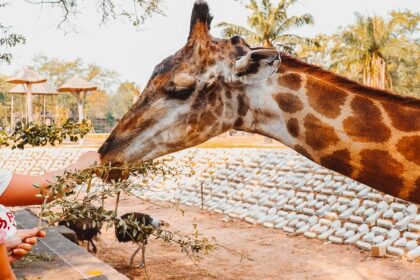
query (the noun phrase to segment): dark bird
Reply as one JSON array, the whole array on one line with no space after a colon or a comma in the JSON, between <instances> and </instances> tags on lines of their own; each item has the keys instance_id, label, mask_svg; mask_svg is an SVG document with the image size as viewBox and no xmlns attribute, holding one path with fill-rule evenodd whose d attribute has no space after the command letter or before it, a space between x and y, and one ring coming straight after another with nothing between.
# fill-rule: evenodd
<instances>
[{"instance_id":1,"label":"dark bird","mask_svg":"<svg viewBox=\"0 0 420 280\"><path fill-rule=\"evenodd\" d=\"M120 218L120 222L115 222L115 235L118 241L123 243L127 242L131 242L135 243L139 245L135 252L133 254L130 259L130 266L132 266L136 255L141 248L142 251L142 260L139 267L143 268L145 265L145 247L148 241L148 238L153 232L156 228L159 228L165 224L163 221L156 219L152 218L150 215L136 212L124 214Z\"/></svg>"},{"instance_id":2,"label":"dark bird","mask_svg":"<svg viewBox=\"0 0 420 280\"><path fill-rule=\"evenodd\" d=\"M96 254L97 252L97 248L93 241L93 239L101 233L102 223L101 221L98 221L93 218L84 218L80 219L71 219L60 221L58 225L63 225L73 230L76 234L79 241L86 241L88 242L87 246L87 250ZM96 211L98 210L94 207L92 205L92 209L88 211ZM91 250L89 245L93 246Z\"/></svg>"}]
</instances>

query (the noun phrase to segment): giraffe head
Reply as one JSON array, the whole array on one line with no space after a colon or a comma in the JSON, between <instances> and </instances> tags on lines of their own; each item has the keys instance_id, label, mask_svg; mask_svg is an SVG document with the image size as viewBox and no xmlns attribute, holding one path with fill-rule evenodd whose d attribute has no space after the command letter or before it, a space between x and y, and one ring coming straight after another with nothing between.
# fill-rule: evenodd
<instances>
[{"instance_id":1,"label":"giraffe head","mask_svg":"<svg viewBox=\"0 0 420 280\"><path fill-rule=\"evenodd\" d=\"M252 48L241 38L237 36L230 39L220 39L212 37L209 32L212 18L206 1L197 0L192 11L190 30L186 45L173 55L168 57L156 66L148 83L139 99L123 117L99 151L104 162L136 162L152 159L179 150L197 145L225 131L242 125L241 116L245 115L249 109L245 105L244 101L246 88L263 83L276 71L280 63L279 53L273 49L259 48Z\"/></svg>"}]
</instances>

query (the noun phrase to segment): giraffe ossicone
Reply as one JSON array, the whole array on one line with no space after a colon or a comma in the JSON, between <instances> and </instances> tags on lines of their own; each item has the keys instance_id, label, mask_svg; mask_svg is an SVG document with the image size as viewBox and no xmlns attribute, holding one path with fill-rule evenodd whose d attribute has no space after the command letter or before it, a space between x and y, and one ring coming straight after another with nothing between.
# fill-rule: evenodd
<instances>
[{"instance_id":1,"label":"giraffe ossicone","mask_svg":"<svg viewBox=\"0 0 420 280\"><path fill-rule=\"evenodd\" d=\"M364 86L272 49L250 47L243 39L237 36L230 39L213 38L209 31L212 18L207 3L200 0L195 3L192 13L190 29L187 42L183 48L157 65L147 85L139 99L123 117L99 151L104 162L136 162L148 160L199 144L230 129L234 129L261 134L276 139L317 163L391 195L420 204L420 100L396 95L385 91Z\"/></svg>"}]
</instances>

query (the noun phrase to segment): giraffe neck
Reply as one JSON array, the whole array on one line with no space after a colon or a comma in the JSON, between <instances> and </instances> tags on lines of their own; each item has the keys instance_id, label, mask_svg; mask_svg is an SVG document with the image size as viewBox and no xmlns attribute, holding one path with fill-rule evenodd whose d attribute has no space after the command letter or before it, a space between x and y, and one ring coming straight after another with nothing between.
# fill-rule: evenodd
<instances>
[{"instance_id":1,"label":"giraffe neck","mask_svg":"<svg viewBox=\"0 0 420 280\"><path fill-rule=\"evenodd\" d=\"M420 204L420 100L398 97L386 92L363 86L316 67L293 60L285 63L283 58L283 65L275 76L263 86L250 87L245 94L248 99L249 107L252 114L247 115L241 129L272 137L281 142L315 162L385 193Z\"/></svg>"}]
</instances>

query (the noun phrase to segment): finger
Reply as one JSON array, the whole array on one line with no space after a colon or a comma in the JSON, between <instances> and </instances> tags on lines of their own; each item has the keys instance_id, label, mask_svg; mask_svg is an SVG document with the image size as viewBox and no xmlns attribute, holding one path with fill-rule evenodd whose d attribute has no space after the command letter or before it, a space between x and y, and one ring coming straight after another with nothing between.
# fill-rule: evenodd
<instances>
[{"instance_id":1,"label":"finger","mask_svg":"<svg viewBox=\"0 0 420 280\"><path fill-rule=\"evenodd\" d=\"M30 237L37 236L39 231L39 229L38 228L34 228L32 229L28 229L18 230L16 234L18 236L22 239L22 240Z\"/></svg>"},{"instance_id":2,"label":"finger","mask_svg":"<svg viewBox=\"0 0 420 280\"><path fill-rule=\"evenodd\" d=\"M38 231L38 237L45 237L46 236L46 232L41 230L42 231Z\"/></svg>"},{"instance_id":3,"label":"finger","mask_svg":"<svg viewBox=\"0 0 420 280\"><path fill-rule=\"evenodd\" d=\"M24 238L23 242L28 244L35 245L37 242L37 237L30 237L25 239Z\"/></svg>"},{"instance_id":4,"label":"finger","mask_svg":"<svg viewBox=\"0 0 420 280\"><path fill-rule=\"evenodd\" d=\"M23 249L14 249L13 251L13 255L17 257L21 257L26 255L29 252Z\"/></svg>"},{"instance_id":5,"label":"finger","mask_svg":"<svg viewBox=\"0 0 420 280\"><path fill-rule=\"evenodd\" d=\"M31 244L24 243L20 243L22 244L18 245L16 249L22 249L27 251L31 251L33 247Z\"/></svg>"}]
</instances>

